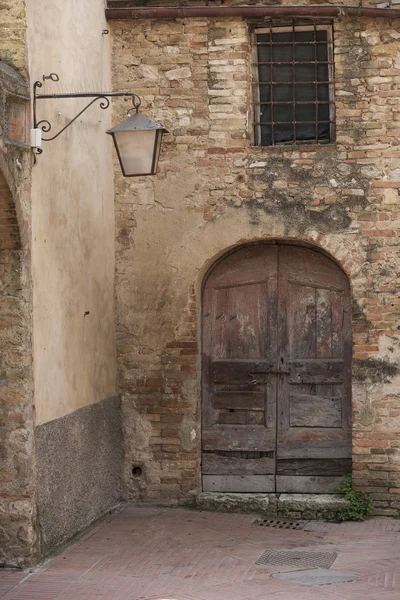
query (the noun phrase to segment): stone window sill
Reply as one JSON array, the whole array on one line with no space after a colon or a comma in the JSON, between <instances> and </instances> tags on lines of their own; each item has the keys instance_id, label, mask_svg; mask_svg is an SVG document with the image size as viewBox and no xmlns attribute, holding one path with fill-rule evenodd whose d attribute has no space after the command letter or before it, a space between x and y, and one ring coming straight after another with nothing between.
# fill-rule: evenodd
<instances>
[{"instance_id":1,"label":"stone window sill","mask_svg":"<svg viewBox=\"0 0 400 600\"><path fill-rule=\"evenodd\" d=\"M278 154L294 152L333 152L337 151L337 147L335 143L323 145L324 144L316 144L304 145L300 144L275 146L250 146L249 149L251 151L257 152L261 154Z\"/></svg>"}]
</instances>

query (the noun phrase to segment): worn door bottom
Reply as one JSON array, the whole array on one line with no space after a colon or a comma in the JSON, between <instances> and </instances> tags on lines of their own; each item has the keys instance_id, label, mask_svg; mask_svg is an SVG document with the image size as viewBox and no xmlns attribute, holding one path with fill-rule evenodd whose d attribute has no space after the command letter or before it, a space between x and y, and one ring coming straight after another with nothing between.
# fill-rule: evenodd
<instances>
[{"instance_id":1,"label":"worn door bottom","mask_svg":"<svg viewBox=\"0 0 400 600\"><path fill-rule=\"evenodd\" d=\"M223 492L244 493L263 492L267 493L274 492L275 488L275 479L274 475L203 475L202 479L204 492Z\"/></svg>"}]
</instances>

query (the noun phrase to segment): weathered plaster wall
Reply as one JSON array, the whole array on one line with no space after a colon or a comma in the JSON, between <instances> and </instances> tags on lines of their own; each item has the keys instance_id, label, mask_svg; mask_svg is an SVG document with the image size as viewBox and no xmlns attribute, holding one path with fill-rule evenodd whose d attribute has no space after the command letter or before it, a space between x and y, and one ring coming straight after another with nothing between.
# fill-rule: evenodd
<instances>
[{"instance_id":1,"label":"weathered plaster wall","mask_svg":"<svg viewBox=\"0 0 400 600\"><path fill-rule=\"evenodd\" d=\"M58 139L46 145L33 173L32 190L32 264L34 287L34 350L36 423L41 424L65 415L77 409L115 395L115 345L113 303L114 259L114 219L111 141L104 133L110 125L110 111L102 111L96 104ZM106 26L103 0L78 1L46 0L39 3L29 0L27 4L30 75L32 82L53 71L60 76L60 83L45 82L42 91L52 93L105 90L110 89L109 38L102 33ZM38 119L50 119L55 133L88 103L85 99L76 100L38 101Z\"/></svg>"},{"instance_id":2,"label":"weathered plaster wall","mask_svg":"<svg viewBox=\"0 0 400 600\"><path fill-rule=\"evenodd\" d=\"M131 181L117 177L117 324L119 372L126 457L125 478L127 497L145 500L186 501L199 491L200 405L200 342L199 332L201 284L208 267L228 249L247 242L278 239L292 239L322 247L339 262L351 279L353 297L354 361L354 479L358 487L373 493L377 513L384 514L399 506L400 483L399 338L400 317L397 291L399 272L399 161L400 27L396 21L341 18L334 22L335 39L337 142L328 147L251 148L248 139L247 116L250 105L250 53L248 24L241 20L184 20L173 22L114 22L113 88L130 88L143 96L143 111L165 125L171 133L165 140L158 177Z\"/></svg>"},{"instance_id":3,"label":"weathered plaster wall","mask_svg":"<svg viewBox=\"0 0 400 600\"><path fill-rule=\"evenodd\" d=\"M32 177L32 240L34 385L36 420L37 506L41 553L45 554L97 518L120 499L120 438L118 401L115 397L116 381L114 308L114 200L111 139L105 133L111 122L111 111L102 111L97 102L56 140L43 145L43 154L39 156ZM60 83L44 82L42 93L105 91L111 89L109 37L102 32L106 27L103 0L44 0L40 2L29 0L27 4L29 68L31 82L42 79L43 74L57 72ZM38 101L37 109L38 119L48 119L52 125L51 134L56 133L88 103L87 99Z\"/></svg>"}]
</instances>

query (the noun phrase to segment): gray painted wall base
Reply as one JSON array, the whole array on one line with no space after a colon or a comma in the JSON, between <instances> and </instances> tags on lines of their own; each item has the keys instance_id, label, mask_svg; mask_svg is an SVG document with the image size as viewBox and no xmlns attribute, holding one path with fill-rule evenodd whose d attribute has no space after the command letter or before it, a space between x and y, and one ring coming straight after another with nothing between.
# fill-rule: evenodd
<instances>
[{"instance_id":1,"label":"gray painted wall base","mask_svg":"<svg viewBox=\"0 0 400 600\"><path fill-rule=\"evenodd\" d=\"M247 513L260 513L267 516L283 516L294 519L334 519L339 508L348 504L343 497L333 494L280 494L270 493L264 494L258 493L250 494L201 492L196 499L196 507L201 510Z\"/></svg>"},{"instance_id":2,"label":"gray painted wall base","mask_svg":"<svg viewBox=\"0 0 400 600\"><path fill-rule=\"evenodd\" d=\"M37 464L38 513L41 536L41 551L43 556L75 535L121 501L121 470L123 458L119 398L114 397L78 410L68 415L37 427L35 433Z\"/></svg>"}]
</instances>

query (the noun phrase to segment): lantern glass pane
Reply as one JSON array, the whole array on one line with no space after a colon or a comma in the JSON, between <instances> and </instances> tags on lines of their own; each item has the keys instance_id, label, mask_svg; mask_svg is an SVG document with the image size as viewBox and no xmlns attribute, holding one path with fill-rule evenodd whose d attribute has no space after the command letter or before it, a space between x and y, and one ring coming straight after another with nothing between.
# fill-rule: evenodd
<instances>
[{"instance_id":1,"label":"lantern glass pane","mask_svg":"<svg viewBox=\"0 0 400 600\"><path fill-rule=\"evenodd\" d=\"M160 154L163 132L159 130L158 132L157 130L157 135L155 152L154 171L155 173L157 170L158 163Z\"/></svg>"},{"instance_id":2,"label":"lantern glass pane","mask_svg":"<svg viewBox=\"0 0 400 600\"><path fill-rule=\"evenodd\" d=\"M156 140L156 130L143 131L116 132L114 135L120 158L123 167L123 171L126 176L151 174Z\"/></svg>"}]
</instances>

